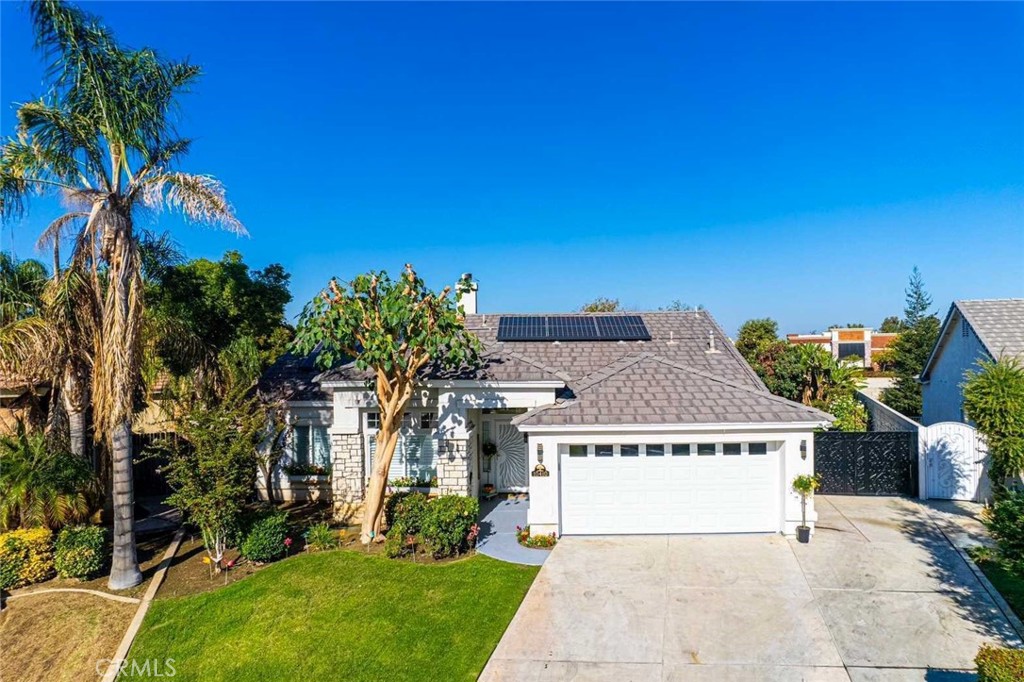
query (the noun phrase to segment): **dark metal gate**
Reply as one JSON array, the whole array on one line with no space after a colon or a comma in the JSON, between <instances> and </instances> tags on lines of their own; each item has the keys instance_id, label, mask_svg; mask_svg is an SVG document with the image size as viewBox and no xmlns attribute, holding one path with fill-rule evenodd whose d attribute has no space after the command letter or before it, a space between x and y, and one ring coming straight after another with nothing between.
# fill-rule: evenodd
<instances>
[{"instance_id":1,"label":"dark metal gate","mask_svg":"<svg viewBox=\"0 0 1024 682\"><path fill-rule=\"evenodd\" d=\"M901 495L916 496L918 491L918 438L915 432L821 432L814 435L814 451L815 471L820 476L821 486L818 492L824 494L874 495Z\"/></svg>"}]
</instances>

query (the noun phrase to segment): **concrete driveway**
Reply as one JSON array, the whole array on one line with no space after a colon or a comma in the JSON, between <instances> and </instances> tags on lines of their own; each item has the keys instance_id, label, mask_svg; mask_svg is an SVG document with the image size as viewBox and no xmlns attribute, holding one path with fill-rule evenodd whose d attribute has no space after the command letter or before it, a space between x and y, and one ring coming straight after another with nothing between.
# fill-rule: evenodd
<instances>
[{"instance_id":1,"label":"concrete driveway","mask_svg":"<svg viewBox=\"0 0 1024 682\"><path fill-rule=\"evenodd\" d=\"M935 510L907 500L891 498L819 497L818 533L808 546L776 536L637 536L564 538L551 554L482 674L482 680L661 680L713 682L918 682L957 682L973 680L973 658L982 642L1022 645L1016 631L951 542L977 542L982 532L976 521L955 508Z\"/></svg>"}]
</instances>

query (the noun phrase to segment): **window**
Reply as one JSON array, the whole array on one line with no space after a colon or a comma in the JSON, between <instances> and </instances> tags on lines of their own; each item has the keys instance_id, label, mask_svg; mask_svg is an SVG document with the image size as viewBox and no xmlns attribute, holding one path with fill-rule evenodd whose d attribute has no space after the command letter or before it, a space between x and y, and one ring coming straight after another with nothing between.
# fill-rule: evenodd
<instances>
[{"instance_id":1,"label":"window","mask_svg":"<svg viewBox=\"0 0 1024 682\"><path fill-rule=\"evenodd\" d=\"M330 450L330 440L327 427L307 424L301 424L294 427L293 453L294 463L298 464L324 468L329 470L331 465Z\"/></svg>"},{"instance_id":2,"label":"window","mask_svg":"<svg viewBox=\"0 0 1024 682\"><path fill-rule=\"evenodd\" d=\"M748 446L748 451L749 455L767 455L767 443L750 443Z\"/></svg>"},{"instance_id":3,"label":"window","mask_svg":"<svg viewBox=\"0 0 1024 682\"><path fill-rule=\"evenodd\" d=\"M723 455L742 455L742 447L740 443L725 443L723 446Z\"/></svg>"},{"instance_id":4,"label":"window","mask_svg":"<svg viewBox=\"0 0 1024 682\"><path fill-rule=\"evenodd\" d=\"M664 445L645 445L645 452L646 456L651 457L660 457L664 455Z\"/></svg>"},{"instance_id":5,"label":"window","mask_svg":"<svg viewBox=\"0 0 1024 682\"><path fill-rule=\"evenodd\" d=\"M691 453L691 446L688 444L673 444L671 447L671 452L672 456L689 456Z\"/></svg>"},{"instance_id":6,"label":"window","mask_svg":"<svg viewBox=\"0 0 1024 682\"><path fill-rule=\"evenodd\" d=\"M716 456L716 445L712 443L713 444L697 444L697 456Z\"/></svg>"},{"instance_id":7,"label":"window","mask_svg":"<svg viewBox=\"0 0 1024 682\"><path fill-rule=\"evenodd\" d=\"M428 430L433 428L436 422L436 414L432 412L424 412L420 414L419 421L419 428Z\"/></svg>"},{"instance_id":8,"label":"window","mask_svg":"<svg viewBox=\"0 0 1024 682\"><path fill-rule=\"evenodd\" d=\"M969 337L969 325L965 319L961 321L961 335L964 339Z\"/></svg>"},{"instance_id":9,"label":"window","mask_svg":"<svg viewBox=\"0 0 1024 682\"><path fill-rule=\"evenodd\" d=\"M428 435L403 435L399 436L389 473L389 479L410 477L422 483L428 483L437 473L437 462L436 441ZM372 469L376 447L376 438L371 437L369 441L370 461L370 471Z\"/></svg>"},{"instance_id":10,"label":"window","mask_svg":"<svg viewBox=\"0 0 1024 682\"><path fill-rule=\"evenodd\" d=\"M595 455L598 457L611 457L613 454L613 445L596 445L595 448Z\"/></svg>"},{"instance_id":11,"label":"window","mask_svg":"<svg viewBox=\"0 0 1024 682\"><path fill-rule=\"evenodd\" d=\"M379 429L381 421L380 420L380 412L368 412L366 416L367 420L367 429Z\"/></svg>"},{"instance_id":12,"label":"window","mask_svg":"<svg viewBox=\"0 0 1024 682\"><path fill-rule=\"evenodd\" d=\"M634 457L639 456L639 445L620 445L620 456L627 457Z\"/></svg>"},{"instance_id":13,"label":"window","mask_svg":"<svg viewBox=\"0 0 1024 682\"><path fill-rule=\"evenodd\" d=\"M588 453L588 446L584 445L568 445L568 452L569 456L574 457L586 457Z\"/></svg>"},{"instance_id":14,"label":"window","mask_svg":"<svg viewBox=\"0 0 1024 682\"><path fill-rule=\"evenodd\" d=\"M842 360L848 357L856 357L863 360L865 356L865 344L862 342L858 343L838 343L838 359Z\"/></svg>"}]
</instances>

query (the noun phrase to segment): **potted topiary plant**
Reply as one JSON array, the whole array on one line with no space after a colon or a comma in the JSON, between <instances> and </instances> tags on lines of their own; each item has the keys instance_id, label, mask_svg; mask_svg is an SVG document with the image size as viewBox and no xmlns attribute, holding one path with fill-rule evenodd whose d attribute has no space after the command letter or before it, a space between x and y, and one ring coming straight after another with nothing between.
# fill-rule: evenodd
<instances>
[{"instance_id":1,"label":"potted topiary plant","mask_svg":"<svg viewBox=\"0 0 1024 682\"><path fill-rule=\"evenodd\" d=\"M817 475L809 475L805 474L796 477L792 484L793 489L801 496L802 523L797 528L797 537L799 542L804 543L808 543L810 538L810 528L807 524L806 513L807 501L814 493L820 485L820 481Z\"/></svg>"}]
</instances>

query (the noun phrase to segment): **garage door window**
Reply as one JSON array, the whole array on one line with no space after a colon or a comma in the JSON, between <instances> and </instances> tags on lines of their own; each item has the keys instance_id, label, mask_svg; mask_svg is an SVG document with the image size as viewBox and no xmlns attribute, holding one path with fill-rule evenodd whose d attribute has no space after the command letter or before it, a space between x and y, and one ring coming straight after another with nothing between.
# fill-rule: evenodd
<instances>
[{"instance_id":1,"label":"garage door window","mask_svg":"<svg viewBox=\"0 0 1024 682\"><path fill-rule=\"evenodd\" d=\"M613 445L596 445L595 448L595 455L598 457L613 457Z\"/></svg>"},{"instance_id":2,"label":"garage door window","mask_svg":"<svg viewBox=\"0 0 1024 682\"><path fill-rule=\"evenodd\" d=\"M691 453L691 446L688 444L673 444L671 447L673 456L689 456Z\"/></svg>"},{"instance_id":3,"label":"garage door window","mask_svg":"<svg viewBox=\"0 0 1024 682\"><path fill-rule=\"evenodd\" d=\"M767 455L767 443L750 443L748 446L749 455Z\"/></svg>"},{"instance_id":4,"label":"garage door window","mask_svg":"<svg viewBox=\"0 0 1024 682\"><path fill-rule=\"evenodd\" d=\"M620 456L627 457L634 457L639 456L639 445L620 445Z\"/></svg>"},{"instance_id":5,"label":"garage door window","mask_svg":"<svg viewBox=\"0 0 1024 682\"><path fill-rule=\"evenodd\" d=\"M588 445L568 445L568 452L569 456L574 457L586 457L588 453Z\"/></svg>"},{"instance_id":6,"label":"garage door window","mask_svg":"<svg viewBox=\"0 0 1024 682\"><path fill-rule=\"evenodd\" d=\"M723 446L723 454L728 456L741 455L742 453L742 445L739 443L725 443Z\"/></svg>"},{"instance_id":7,"label":"garage door window","mask_svg":"<svg viewBox=\"0 0 1024 682\"><path fill-rule=\"evenodd\" d=\"M664 445L645 445L645 455L649 457L660 457L664 455Z\"/></svg>"},{"instance_id":8,"label":"garage door window","mask_svg":"<svg viewBox=\"0 0 1024 682\"><path fill-rule=\"evenodd\" d=\"M697 444L697 456L716 456L716 444Z\"/></svg>"}]
</instances>

